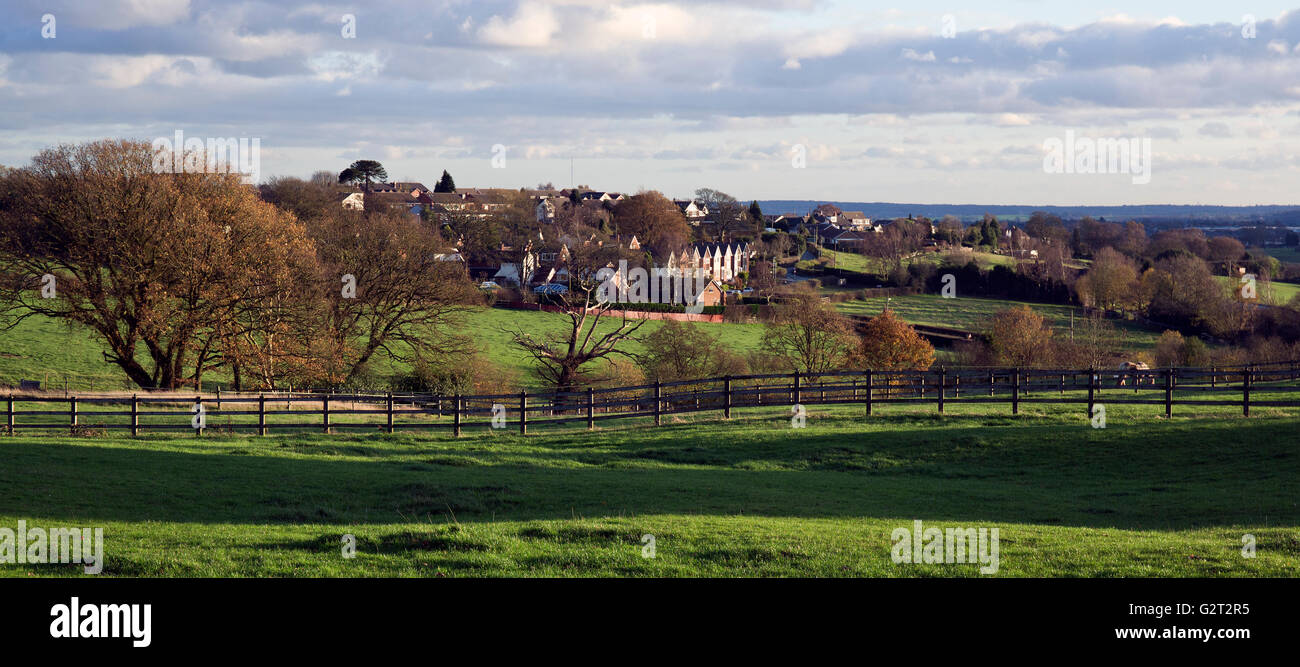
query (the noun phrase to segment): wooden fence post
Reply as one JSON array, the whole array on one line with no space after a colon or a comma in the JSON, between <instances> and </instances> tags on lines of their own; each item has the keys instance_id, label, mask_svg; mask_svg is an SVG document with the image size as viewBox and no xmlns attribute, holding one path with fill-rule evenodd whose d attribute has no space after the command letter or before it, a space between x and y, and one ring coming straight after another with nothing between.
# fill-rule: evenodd
<instances>
[{"instance_id":1,"label":"wooden fence post","mask_svg":"<svg viewBox=\"0 0 1300 667\"><path fill-rule=\"evenodd\" d=\"M588 430L594 430L594 387L588 387L587 394L587 404L586 408L587 420L587 426Z\"/></svg>"},{"instance_id":2,"label":"wooden fence post","mask_svg":"<svg viewBox=\"0 0 1300 667\"><path fill-rule=\"evenodd\" d=\"M137 437L139 424L138 417L138 395L133 393L131 400L130 429L132 437Z\"/></svg>"},{"instance_id":3,"label":"wooden fence post","mask_svg":"<svg viewBox=\"0 0 1300 667\"><path fill-rule=\"evenodd\" d=\"M454 397L454 407L455 411L454 416L454 424L453 429L454 437L461 437L461 424L462 400L461 396L458 392Z\"/></svg>"},{"instance_id":4,"label":"wooden fence post","mask_svg":"<svg viewBox=\"0 0 1300 667\"><path fill-rule=\"evenodd\" d=\"M994 395L995 377L993 372L989 372L989 397L993 397Z\"/></svg>"},{"instance_id":5,"label":"wooden fence post","mask_svg":"<svg viewBox=\"0 0 1300 667\"><path fill-rule=\"evenodd\" d=\"M1212 365L1210 369L1211 372L1210 377L1211 388L1216 388L1216 378L1217 376L1216 367Z\"/></svg>"},{"instance_id":6,"label":"wooden fence post","mask_svg":"<svg viewBox=\"0 0 1300 667\"><path fill-rule=\"evenodd\" d=\"M871 416L873 405L873 373L871 369L866 369L866 381L865 404L867 416Z\"/></svg>"},{"instance_id":7,"label":"wooden fence post","mask_svg":"<svg viewBox=\"0 0 1300 667\"><path fill-rule=\"evenodd\" d=\"M1251 370L1249 366L1243 371L1243 381L1242 385L1243 389L1243 416L1249 417L1250 403Z\"/></svg>"},{"instance_id":8,"label":"wooden fence post","mask_svg":"<svg viewBox=\"0 0 1300 667\"><path fill-rule=\"evenodd\" d=\"M12 393L8 396L7 405L7 415L6 420L7 432L10 436L15 434L14 398Z\"/></svg>"},{"instance_id":9,"label":"wooden fence post","mask_svg":"<svg viewBox=\"0 0 1300 667\"><path fill-rule=\"evenodd\" d=\"M944 398L946 383L946 369L941 366L939 371L938 394L938 411L941 415L944 411Z\"/></svg>"},{"instance_id":10,"label":"wooden fence post","mask_svg":"<svg viewBox=\"0 0 1300 667\"><path fill-rule=\"evenodd\" d=\"M78 418L77 399L75 395L70 397L70 407L69 411L70 417L70 424L73 428L78 425Z\"/></svg>"},{"instance_id":11,"label":"wooden fence post","mask_svg":"<svg viewBox=\"0 0 1300 667\"><path fill-rule=\"evenodd\" d=\"M1087 414L1088 420L1092 418L1094 410L1095 398L1095 381L1096 377L1095 370L1090 368L1088 372L1088 392L1087 397L1088 409Z\"/></svg>"},{"instance_id":12,"label":"wooden fence post","mask_svg":"<svg viewBox=\"0 0 1300 667\"><path fill-rule=\"evenodd\" d=\"M204 418L200 421L201 427L196 429L196 435L201 437L203 434L204 428L201 426L205 426L206 420L206 413L201 413ZM194 404L202 409L202 396L195 396Z\"/></svg>"},{"instance_id":13,"label":"wooden fence post","mask_svg":"<svg viewBox=\"0 0 1300 667\"><path fill-rule=\"evenodd\" d=\"M1173 394L1174 386L1174 377L1173 368L1165 369L1165 415L1167 419L1172 417Z\"/></svg>"},{"instance_id":14,"label":"wooden fence post","mask_svg":"<svg viewBox=\"0 0 1300 667\"><path fill-rule=\"evenodd\" d=\"M661 426L661 421L662 404L661 401L661 384L659 380L656 380L654 386L654 422L656 426Z\"/></svg>"},{"instance_id":15,"label":"wooden fence post","mask_svg":"<svg viewBox=\"0 0 1300 667\"><path fill-rule=\"evenodd\" d=\"M264 393L259 393L258 404L258 432L259 436L264 436L267 434L266 419L266 399Z\"/></svg>"},{"instance_id":16,"label":"wooden fence post","mask_svg":"<svg viewBox=\"0 0 1300 667\"><path fill-rule=\"evenodd\" d=\"M322 404L323 432L330 435L331 431L329 416L330 414L329 407L329 400L330 402L329 393L322 395Z\"/></svg>"},{"instance_id":17,"label":"wooden fence post","mask_svg":"<svg viewBox=\"0 0 1300 667\"><path fill-rule=\"evenodd\" d=\"M394 401L393 394L390 390L386 396L386 432L391 435L394 431Z\"/></svg>"},{"instance_id":18,"label":"wooden fence post","mask_svg":"<svg viewBox=\"0 0 1300 667\"><path fill-rule=\"evenodd\" d=\"M1020 369L1016 368L1013 372L1012 401L1012 414L1016 416L1019 412L1020 380Z\"/></svg>"},{"instance_id":19,"label":"wooden fence post","mask_svg":"<svg viewBox=\"0 0 1300 667\"><path fill-rule=\"evenodd\" d=\"M793 373L793 404L799 404L802 402L801 395L801 374L797 371Z\"/></svg>"},{"instance_id":20,"label":"wooden fence post","mask_svg":"<svg viewBox=\"0 0 1300 667\"><path fill-rule=\"evenodd\" d=\"M732 394L731 381L731 376L727 375L724 380L724 419L731 419Z\"/></svg>"},{"instance_id":21,"label":"wooden fence post","mask_svg":"<svg viewBox=\"0 0 1300 667\"><path fill-rule=\"evenodd\" d=\"M520 435L526 435L527 423L527 398L526 391L521 390L520 395Z\"/></svg>"}]
</instances>

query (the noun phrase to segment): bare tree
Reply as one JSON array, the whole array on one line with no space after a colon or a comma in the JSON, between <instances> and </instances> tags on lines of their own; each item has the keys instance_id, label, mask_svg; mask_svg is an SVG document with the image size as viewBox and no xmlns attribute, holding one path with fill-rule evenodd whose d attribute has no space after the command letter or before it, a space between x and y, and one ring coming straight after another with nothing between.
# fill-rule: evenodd
<instances>
[{"instance_id":1,"label":"bare tree","mask_svg":"<svg viewBox=\"0 0 1300 667\"><path fill-rule=\"evenodd\" d=\"M850 321L815 295L794 296L774 307L773 325L766 327L761 345L763 351L772 357L778 359L791 371L819 373L843 368L859 343Z\"/></svg>"},{"instance_id":2,"label":"bare tree","mask_svg":"<svg viewBox=\"0 0 1300 667\"><path fill-rule=\"evenodd\" d=\"M378 352L398 360L413 362L432 355L467 354L472 342L462 333L464 311L478 300L463 263L450 258L445 242L430 227L408 213L378 214L366 218L357 212L340 209L309 223L309 230L317 246L322 268L317 295L324 313L315 337L330 364L322 378L332 383L352 381Z\"/></svg>"},{"instance_id":3,"label":"bare tree","mask_svg":"<svg viewBox=\"0 0 1300 667\"><path fill-rule=\"evenodd\" d=\"M884 262L891 276L898 276L903 270L905 260L919 249L929 232L928 223L920 223L905 219L898 219L887 225L878 233L869 234L865 243L865 253Z\"/></svg>"},{"instance_id":4,"label":"bare tree","mask_svg":"<svg viewBox=\"0 0 1300 667\"><path fill-rule=\"evenodd\" d=\"M567 268L570 278L568 293L551 295L569 324L554 335L526 331L522 329L510 330L514 344L529 354L537 364L535 371L541 380L558 392L574 392L591 379L591 364L602 359L608 360L613 356L633 357L618 346L630 338L644 324L645 320L631 320L625 315L619 320L605 318L612 302L602 299L600 286L608 277L601 270L614 256L610 250L603 250L593 245L578 245L571 250ZM607 323L602 333L602 319Z\"/></svg>"}]
</instances>

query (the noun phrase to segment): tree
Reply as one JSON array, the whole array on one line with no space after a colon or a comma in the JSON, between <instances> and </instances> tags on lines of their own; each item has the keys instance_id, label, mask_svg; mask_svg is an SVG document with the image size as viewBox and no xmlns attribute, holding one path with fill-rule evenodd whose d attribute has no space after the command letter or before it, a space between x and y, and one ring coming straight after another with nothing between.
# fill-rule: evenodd
<instances>
[{"instance_id":1,"label":"tree","mask_svg":"<svg viewBox=\"0 0 1300 667\"><path fill-rule=\"evenodd\" d=\"M1111 366L1116 362L1129 356L1126 351L1126 334L1108 321L1099 312L1073 321L1069 340L1058 340L1053 347L1056 364L1076 368L1103 368ZM1046 361L1045 355L1038 361Z\"/></svg>"},{"instance_id":2,"label":"tree","mask_svg":"<svg viewBox=\"0 0 1300 667\"><path fill-rule=\"evenodd\" d=\"M859 344L850 320L815 295L798 295L774 306L773 322L765 329L761 344L762 351L777 360L783 366L791 371L809 373L821 373L843 368Z\"/></svg>"},{"instance_id":3,"label":"tree","mask_svg":"<svg viewBox=\"0 0 1300 667\"><path fill-rule=\"evenodd\" d=\"M540 379L557 392L572 392L595 380L592 364L600 360L609 362L618 357L632 359L631 354L618 346L633 336L647 320L631 320L625 315L612 327L601 325L609 310L610 302L602 297L600 287L608 277L600 270L614 258L614 250L601 248L591 244L572 247L568 266L570 281L568 293L553 295L569 325L554 333L540 333L521 329L509 330L514 344L532 357L537 364L534 370Z\"/></svg>"},{"instance_id":4,"label":"tree","mask_svg":"<svg viewBox=\"0 0 1300 667\"><path fill-rule=\"evenodd\" d=\"M1154 356L1156 365L1162 367L1174 367L1183 365L1183 350L1186 340L1180 332L1173 330L1166 330L1160 336L1155 343Z\"/></svg>"},{"instance_id":5,"label":"tree","mask_svg":"<svg viewBox=\"0 0 1300 667\"><path fill-rule=\"evenodd\" d=\"M337 183L336 175L329 171L323 170L318 170L313 173L309 180L310 183L320 186L331 187Z\"/></svg>"},{"instance_id":6,"label":"tree","mask_svg":"<svg viewBox=\"0 0 1300 667\"><path fill-rule=\"evenodd\" d=\"M1203 259L1209 256L1209 249L1208 242L1201 229L1170 229L1159 232L1149 242L1145 252L1152 258L1159 260L1181 252Z\"/></svg>"},{"instance_id":7,"label":"tree","mask_svg":"<svg viewBox=\"0 0 1300 667\"><path fill-rule=\"evenodd\" d=\"M894 370L927 369L934 363L934 348L909 325L895 316L892 310L886 309L880 314L867 321L860 331L860 345L858 351L858 365L875 370Z\"/></svg>"},{"instance_id":8,"label":"tree","mask_svg":"<svg viewBox=\"0 0 1300 667\"><path fill-rule=\"evenodd\" d=\"M1070 237L1069 233L1058 216L1040 211L1034 211L1025 224L1025 232L1033 238L1051 246L1064 246Z\"/></svg>"},{"instance_id":9,"label":"tree","mask_svg":"<svg viewBox=\"0 0 1300 667\"><path fill-rule=\"evenodd\" d=\"M936 225L936 238L944 241L950 244L956 244L960 243L963 236L964 228L963 224L957 217L950 215L944 215Z\"/></svg>"},{"instance_id":10,"label":"tree","mask_svg":"<svg viewBox=\"0 0 1300 667\"><path fill-rule=\"evenodd\" d=\"M1230 275L1246 256L1245 246L1236 239L1226 236L1215 236L1207 239L1207 246L1208 260L1216 265L1221 266L1224 274Z\"/></svg>"},{"instance_id":11,"label":"tree","mask_svg":"<svg viewBox=\"0 0 1300 667\"><path fill-rule=\"evenodd\" d=\"M651 249L657 257L665 257L671 252L683 250L691 236L689 227L680 211L675 204L656 191L642 191L619 203L613 213L618 232L625 235L635 235L643 246Z\"/></svg>"},{"instance_id":12,"label":"tree","mask_svg":"<svg viewBox=\"0 0 1300 667\"><path fill-rule=\"evenodd\" d=\"M1148 302L1147 310L1150 317L1159 321L1180 326L1210 328L1213 317L1228 302L1222 288L1212 275L1203 259L1184 253L1176 253L1155 263L1154 267L1143 274L1141 284L1143 296Z\"/></svg>"},{"instance_id":13,"label":"tree","mask_svg":"<svg viewBox=\"0 0 1300 667\"><path fill-rule=\"evenodd\" d=\"M929 231L928 225L923 225L907 219L898 219L887 225L878 233L869 234L864 245L864 254L882 260L885 264L891 277L899 280L903 272L903 265L905 260L920 248Z\"/></svg>"},{"instance_id":14,"label":"tree","mask_svg":"<svg viewBox=\"0 0 1300 667\"><path fill-rule=\"evenodd\" d=\"M434 191L436 193L454 193L456 189L455 182L449 173L445 170L444 170L438 182L435 186Z\"/></svg>"},{"instance_id":15,"label":"tree","mask_svg":"<svg viewBox=\"0 0 1300 667\"><path fill-rule=\"evenodd\" d=\"M1076 287L1080 300L1085 306L1096 307L1105 310L1121 310L1130 307L1140 307L1138 280L1138 268L1134 262L1113 248L1106 246L1097 253L1088 272L1076 282Z\"/></svg>"},{"instance_id":16,"label":"tree","mask_svg":"<svg viewBox=\"0 0 1300 667\"><path fill-rule=\"evenodd\" d=\"M981 229L982 235L980 244L990 246L995 250L999 246L1000 234L1000 225L996 218L988 214L986 214L981 224Z\"/></svg>"},{"instance_id":17,"label":"tree","mask_svg":"<svg viewBox=\"0 0 1300 667\"><path fill-rule=\"evenodd\" d=\"M1053 331L1046 325L1043 316L1027 306L1021 306L1000 310L993 317L988 333L991 349L999 363L1014 366L1032 366L1045 359L1048 348L1046 344L1051 338Z\"/></svg>"},{"instance_id":18,"label":"tree","mask_svg":"<svg viewBox=\"0 0 1300 667\"><path fill-rule=\"evenodd\" d=\"M463 312L479 299L462 262L444 260L438 256L446 252L446 244L431 227L406 214L376 214L367 219L358 212L340 209L307 223L309 231L316 244L321 264L315 295L324 312L315 336L328 363L321 379L331 384L346 384L358 377L376 354L409 363L439 355L466 354L471 345L463 330Z\"/></svg>"},{"instance_id":19,"label":"tree","mask_svg":"<svg viewBox=\"0 0 1300 667\"><path fill-rule=\"evenodd\" d=\"M269 313L280 303L295 301L310 283L314 260L312 243L292 216L262 201L233 174L155 172L155 158L170 162L171 154L156 153L147 142L110 140L46 149L33 158L31 167L6 172L0 191L0 304L9 326L36 314L89 328L105 345L104 357L141 388L171 388L200 383L204 372L222 363L231 339L258 334L254 329L278 319ZM47 274L54 279L52 299L33 290Z\"/></svg>"},{"instance_id":20,"label":"tree","mask_svg":"<svg viewBox=\"0 0 1300 667\"><path fill-rule=\"evenodd\" d=\"M646 377L663 382L670 382L717 377L725 375L743 374L745 370L745 360L720 343L720 335L710 335L696 324L667 320L662 327L639 339L646 352L635 356Z\"/></svg>"},{"instance_id":21,"label":"tree","mask_svg":"<svg viewBox=\"0 0 1300 667\"><path fill-rule=\"evenodd\" d=\"M761 234L766 227L763 213L756 200L752 200L748 210L748 215L750 220L753 225L756 234Z\"/></svg>"},{"instance_id":22,"label":"tree","mask_svg":"<svg viewBox=\"0 0 1300 667\"><path fill-rule=\"evenodd\" d=\"M292 177L272 177L258 187L259 194L263 200L293 214L300 220L316 217L325 214L328 210L340 206L336 196L336 187L333 183L333 177L327 172L317 172L329 176L329 183L321 183L315 176L311 182Z\"/></svg>"},{"instance_id":23,"label":"tree","mask_svg":"<svg viewBox=\"0 0 1300 667\"><path fill-rule=\"evenodd\" d=\"M718 239L722 241L731 241L736 233L744 231L747 225L747 208L733 197L724 192L707 188L700 188L695 191L696 199L706 204L715 222L714 226Z\"/></svg>"},{"instance_id":24,"label":"tree","mask_svg":"<svg viewBox=\"0 0 1300 667\"><path fill-rule=\"evenodd\" d=\"M1180 332L1172 330L1165 330L1158 339L1155 346L1154 357L1157 365L1163 367L1194 367L1209 364L1209 356L1206 346L1198 337L1184 337Z\"/></svg>"},{"instance_id":25,"label":"tree","mask_svg":"<svg viewBox=\"0 0 1300 667\"><path fill-rule=\"evenodd\" d=\"M376 181L383 182L387 180L388 175L381 163L373 160L357 160L339 174L339 183L363 184L363 190L368 193L372 182Z\"/></svg>"}]
</instances>

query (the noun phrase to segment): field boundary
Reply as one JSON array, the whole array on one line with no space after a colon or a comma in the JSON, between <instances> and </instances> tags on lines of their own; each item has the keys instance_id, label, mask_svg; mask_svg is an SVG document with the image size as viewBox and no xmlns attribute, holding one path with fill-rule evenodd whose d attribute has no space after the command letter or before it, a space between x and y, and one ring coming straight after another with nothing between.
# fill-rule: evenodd
<instances>
[{"instance_id":1,"label":"field boundary","mask_svg":"<svg viewBox=\"0 0 1300 667\"><path fill-rule=\"evenodd\" d=\"M530 426L582 423L592 430L599 421L649 417L657 427L664 416L715 411L728 420L736 408L791 406L797 418L801 405L861 404L869 417L875 404L930 405L941 415L949 404L1009 404L1011 415L1019 414L1021 404L1086 405L1086 417L1095 417L1097 404L1159 405L1170 419L1175 406L1238 406L1247 418L1252 407L1300 407L1294 396L1300 389L1300 361L1239 366L1126 370L1006 368L941 368L926 370L877 370L751 375L563 392L449 396L425 393L251 393L184 396L61 397L8 395L5 405L4 433L59 430L122 429L137 437L142 431L191 430L202 436L209 415L243 419L216 428L265 434L277 430L334 432L352 429L395 430L444 429L459 437L466 425L489 423L496 429L513 428L526 435ZM338 421L352 416L372 421Z\"/></svg>"}]
</instances>

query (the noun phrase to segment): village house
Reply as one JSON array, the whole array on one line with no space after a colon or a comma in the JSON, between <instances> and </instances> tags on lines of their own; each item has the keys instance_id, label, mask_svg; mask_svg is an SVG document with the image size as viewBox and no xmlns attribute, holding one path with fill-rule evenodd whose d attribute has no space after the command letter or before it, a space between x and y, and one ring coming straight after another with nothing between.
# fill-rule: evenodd
<instances>
[{"instance_id":1,"label":"village house","mask_svg":"<svg viewBox=\"0 0 1300 667\"><path fill-rule=\"evenodd\" d=\"M674 200L674 204L681 210L688 222L697 225L710 214L707 204L693 200Z\"/></svg>"}]
</instances>

